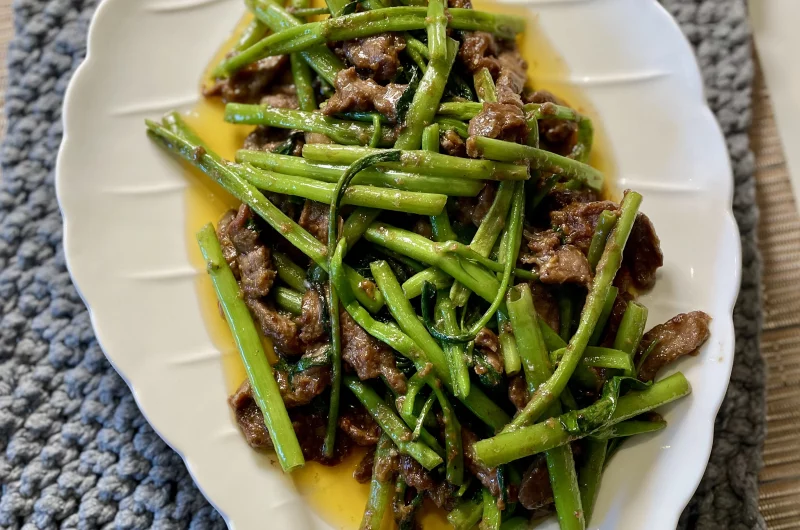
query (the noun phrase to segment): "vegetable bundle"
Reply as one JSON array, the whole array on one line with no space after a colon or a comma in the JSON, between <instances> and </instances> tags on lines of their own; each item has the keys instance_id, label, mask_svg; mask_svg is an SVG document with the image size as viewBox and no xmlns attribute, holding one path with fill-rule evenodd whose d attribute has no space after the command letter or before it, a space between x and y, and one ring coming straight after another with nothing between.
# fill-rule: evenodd
<instances>
[{"instance_id":1,"label":"vegetable bundle","mask_svg":"<svg viewBox=\"0 0 800 530\"><path fill-rule=\"evenodd\" d=\"M645 332L648 312L635 296L653 285L663 257L653 226L639 209L643 197L629 190L619 203L602 199L603 175L588 164L593 135L592 121L550 94L527 86L526 64L514 43L525 22L517 17L476 11L464 0L393 3L389 0L329 1L326 8L311 8L302 0L283 6L271 0L246 0L253 18L231 51L216 67L204 95L225 102L225 121L255 128L233 162L220 157L173 111L159 122L147 121L147 133L156 144L203 172L242 204L197 235L214 286L248 376L230 402L246 440L254 448L274 450L286 473L312 460L335 466L355 444L372 448L358 470L371 489L361 528L379 528L388 510L399 528L414 528L416 511L426 497L446 511L453 528L522 528L531 517L555 511L562 529L586 529L607 460L627 437L662 430L667 423L652 410L689 394L689 382L678 372L654 382L658 370L680 356L695 353L708 337L710 317L701 312L684 313ZM271 339L279 361L269 364L259 334Z\"/></svg>"}]
</instances>

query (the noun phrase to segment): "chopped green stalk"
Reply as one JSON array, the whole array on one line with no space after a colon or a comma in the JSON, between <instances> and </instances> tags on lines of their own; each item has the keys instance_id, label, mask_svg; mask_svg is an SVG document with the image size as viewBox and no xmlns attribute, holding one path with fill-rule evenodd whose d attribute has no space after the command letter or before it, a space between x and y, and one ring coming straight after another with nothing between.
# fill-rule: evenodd
<instances>
[{"instance_id":1,"label":"chopped green stalk","mask_svg":"<svg viewBox=\"0 0 800 530\"><path fill-rule=\"evenodd\" d=\"M586 420L591 421L596 413L591 406L579 411L572 411L558 418L551 418L539 423L512 431L499 434L491 438L478 441L474 447L478 459L486 465L492 467L506 463L551 449L591 434L590 432L569 432L564 425L564 417L583 413ZM688 395L691 390L688 381L679 371L655 383L645 390L631 392L619 398L610 419L603 425L604 429L644 413Z\"/></svg>"},{"instance_id":2,"label":"chopped green stalk","mask_svg":"<svg viewBox=\"0 0 800 530\"><path fill-rule=\"evenodd\" d=\"M466 285L478 295L490 302L495 298L499 288L499 284L493 273L482 267L453 255L437 251L434 242L413 232L396 228L380 222L375 222L369 227L364 236L366 240L412 258L425 264L437 267L462 283Z\"/></svg>"},{"instance_id":3,"label":"chopped green stalk","mask_svg":"<svg viewBox=\"0 0 800 530\"><path fill-rule=\"evenodd\" d=\"M199 140L194 132L174 115L173 118L182 132L177 134L154 122L146 121L150 138L163 148L201 170L241 202L246 204L272 227L302 252L327 271L327 251L324 245L270 202L262 193L248 182L235 170L234 166L224 160ZM383 305L383 300L379 293L369 293L361 286L365 279L348 266L345 272L354 294L360 302L374 312L378 311Z\"/></svg>"},{"instance_id":4,"label":"chopped green stalk","mask_svg":"<svg viewBox=\"0 0 800 530\"><path fill-rule=\"evenodd\" d=\"M439 124L441 129L446 131L451 130L455 131L460 137L465 139L469 136L468 129L468 124L461 121L444 117L434 116L434 122Z\"/></svg>"},{"instance_id":5,"label":"chopped green stalk","mask_svg":"<svg viewBox=\"0 0 800 530\"><path fill-rule=\"evenodd\" d=\"M419 192L444 194L450 196L476 196L483 187L483 182L477 180L455 179L449 177L429 176L416 173L371 168L363 171L354 179L353 184L370 185ZM284 174L299 176L322 181L335 183L348 166L313 163L303 158L262 151L240 150L236 156L237 162L249 164L259 168Z\"/></svg>"},{"instance_id":6,"label":"chopped green stalk","mask_svg":"<svg viewBox=\"0 0 800 530\"><path fill-rule=\"evenodd\" d=\"M348 3L348 0L326 0L326 4L331 15L331 17L336 17L341 16L344 10Z\"/></svg>"},{"instance_id":7,"label":"chopped green stalk","mask_svg":"<svg viewBox=\"0 0 800 530\"><path fill-rule=\"evenodd\" d=\"M607 440L597 440L589 438L586 442L586 456L582 466L578 469L579 484L584 514L587 523L591 522L591 518L599 489L606 458L608 442Z\"/></svg>"},{"instance_id":8,"label":"chopped green stalk","mask_svg":"<svg viewBox=\"0 0 800 530\"><path fill-rule=\"evenodd\" d=\"M603 336L604 331L614 307L618 293L618 288L612 285L608 290L601 312L589 341L589 345L593 346L599 344Z\"/></svg>"},{"instance_id":9,"label":"chopped green stalk","mask_svg":"<svg viewBox=\"0 0 800 530\"><path fill-rule=\"evenodd\" d=\"M412 432L412 440L416 440L419 439L425 422L427 417L436 401L436 396L432 393L425 402L418 417L417 417L414 428Z\"/></svg>"},{"instance_id":10,"label":"chopped green stalk","mask_svg":"<svg viewBox=\"0 0 800 530\"><path fill-rule=\"evenodd\" d=\"M302 312L302 294L292 289L279 286L272 289L276 304L281 308L295 315L300 315Z\"/></svg>"},{"instance_id":11,"label":"chopped green stalk","mask_svg":"<svg viewBox=\"0 0 800 530\"><path fill-rule=\"evenodd\" d=\"M545 343L542 336L529 284L520 284L509 291L507 303L509 314L517 342L529 392L532 394L552 376L552 367ZM549 449L545 454L560 527L564 530L582 530L585 526L573 456L569 444ZM557 401L548 412L552 415L558 415L562 411Z\"/></svg>"},{"instance_id":12,"label":"chopped green stalk","mask_svg":"<svg viewBox=\"0 0 800 530\"><path fill-rule=\"evenodd\" d=\"M227 103L224 118L228 123L251 125L259 125L324 134L339 144L352 145L369 145L375 133L374 125L355 121L340 120L327 116L320 112L311 112L303 110L285 109L262 105L235 103ZM391 146L393 142L393 132L389 129L381 129L381 146ZM346 163L348 165L362 156L363 154Z\"/></svg>"},{"instance_id":13,"label":"chopped green stalk","mask_svg":"<svg viewBox=\"0 0 800 530\"><path fill-rule=\"evenodd\" d=\"M366 230L377 218L381 214L380 210L362 207L353 210L344 223L342 230L342 237L346 239L348 248L352 248L361 238Z\"/></svg>"},{"instance_id":14,"label":"chopped green stalk","mask_svg":"<svg viewBox=\"0 0 800 530\"><path fill-rule=\"evenodd\" d=\"M663 420L649 421L630 420L613 425L608 428L592 434L589 438L598 439L603 439L607 440L617 438L621 438L660 431L667 427L667 422Z\"/></svg>"},{"instance_id":15,"label":"chopped green stalk","mask_svg":"<svg viewBox=\"0 0 800 530\"><path fill-rule=\"evenodd\" d=\"M516 185L511 181L504 181L499 185L492 205L482 221L469 246L471 250L481 257L488 257L496 243L499 236L505 226ZM456 281L451 288L450 297L456 307L461 307L465 305L470 295L470 290ZM505 268L498 263L500 272Z\"/></svg>"},{"instance_id":16,"label":"chopped green stalk","mask_svg":"<svg viewBox=\"0 0 800 530\"><path fill-rule=\"evenodd\" d=\"M283 7L273 0L246 0L246 4L255 16L259 20L267 26L274 32L279 32L285 29L302 25L303 23L286 11ZM301 52L301 55L311 68L330 85L334 85L337 73L344 68L344 63L326 46L315 46ZM226 60L215 69L216 76L225 78L237 70L229 68L230 63ZM264 40L255 43L241 53L247 52Z\"/></svg>"},{"instance_id":17,"label":"chopped green stalk","mask_svg":"<svg viewBox=\"0 0 800 530\"><path fill-rule=\"evenodd\" d=\"M625 375L632 377L634 376L633 357L638 348L644 333L648 315L648 309L637 302L629 302L620 324L614 344L615 349L624 351L631 360L631 368L626 370Z\"/></svg>"},{"instance_id":18,"label":"chopped green stalk","mask_svg":"<svg viewBox=\"0 0 800 530\"><path fill-rule=\"evenodd\" d=\"M239 285L223 256L221 247L212 225L208 224L196 236L219 301L242 359L253 393L254 399L264 417L264 421L274 445L280 465L286 473L304 465L305 461L291 421L287 412L271 367L261 344L261 340L248 308L240 295Z\"/></svg>"},{"instance_id":19,"label":"chopped green stalk","mask_svg":"<svg viewBox=\"0 0 800 530\"><path fill-rule=\"evenodd\" d=\"M436 122L424 128L422 136L422 150L438 153L439 151L439 126Z\"/></svg>"},{"instance_id":20,"label":"chopped green stalk","mask_svg":"<svg viewBox=\"0 0 800 530\"><path fill-rule=\"evenodd\" d=\"M377 284L382 293L392 301L387 306L400 327L409 339L422 350L428 362L432 364L437 375L452 392L453 382L450 375L445 354L420 321L409 301L405 296L400 285L391 269L386 262L372 262L371 268ZM508 422L509 416L477 388L473 388L469 395L462 401L476 416L489 426L496 430L500 428Z\"/></svg>"},{"instance_id":21,"label":"chopped green stalk","mask_svg":"<svg viewBox=\"0 0 800 530\"><path fill-rule=\"evenodd\" d=\"M503 311L498 311L497 316L498 328L499 332L498 336L501 352L503 359L505 372L510 376L516 375L521 370L521 361L517 344L513 333L508 315Z\"/></svg>"},{"instance_id":22,"label":"chopped green stalk","mask_svg":"<svg viewBox=\"0 0 800 530\"><path fill-rule=\"evenodd\" d=\"M594 132L593 125L590 119L580 114L573 109L568 107L556 105L552 103L544 103L542 104L528 104L524 106L524 110L529 113L535 119L553 118L577 122L578 128L576 143L572 151L569 156L585 164L589 157L592 148Z\"/></svg>"},{"instance_id":23,"label":"chopped green stalk","mask_svg":"<svg viewBox=\"0 0 800 530\"><path fill-rule=\"evenodd\" d=\"M427 62L426 60L429 56L429 52L427 46L409 33L405 33L406 46L405 51L423 73L427 71Z\"/></svg>"},{"instance_id":24,"label":"chopped green stalk","mask_svg":"<svg viewBox=\"0 0 800 530\"><path fill-rule=\"evenodd\" d=\"M230 51L230 53L238 53L259 41L266 36L269 30L265 25L255 18L243 30L234 46ZM215 72L219 65L213 70Z\"/></svg>"},{"instance_id":25,"label":"chopped green stalk","mask_svg":"<svg viewBox=\"0 0 800 530\"><path fill-rule=\"evenodd\" d=\"M447 200L447 195L403 191L369 186L353 185L347 189L343 199L344 204L423 215L434 215L442 211ZM259 189L276 193L301 197L323 203L330 203L333 197L335 184L310 179L303 177L269 172L245 164L243 175L252 184Z\"/></svg>"},{"instance_id":26,"label":"chopped green stalk","mask_svg":"<svg viewBox=\"0 0 800 530\"><path fill-rule=\"evenodd\" d=\"M478 496L474 499L463 499L458 504L447 516L448 522L453 526L454 530L471 530L480 520L483 514L483 500L482 496Z\"/></svg>"},{"instance_id":27,"label":"chopped green stalk","mask_svg":"<svg viewBox=\"0 0 800 530\"><path fill-rule=\"evenodd\" d=\"M426 409L433 405L436 396L431 395L423 406L419 418L416 413L416 399L422 389L427 384L430 379L422 376L419 370L408 381L406 395L401 398L402 402L402 406L398 408L398 412L405 423L411 429L415 429L412 433L413 439L419 438L425 444L430 447L440 456L444 456L445 452L436 438L427 431L423 426L427 413Z\"/></svg>"},{"instance_id":28,"label":"chopped green stalk","mask_svg":"<svg viewBox=\"0 0 800 530\"><path fill-rule=\"evenodd\" d=\"M450 374L453 381L453 392L455 396L461 399L469 395L470 391L470 383L469 372L465 357L464 347L460 344L454 343L444 343L443 348L446 356ZM448 297L439 295L437 298L437 303L435 309L437 320L441 322L442 328L446 334L455 335L460 331L456 318L455 309L452 303Z\"/></svg>"},{"instance_id":29,"label":"chopped green stalk","mask_svg":"<svg viewBox=\"0 0 800 530\"><path fill-rule=\"evenodd\" d=\"M621 215L609 238L583 309L577 330L570 341L566 352L553 376L537 390L525 407L503 431L509 432L536 421L559 396L566 386L582 357L601 314L612 283L621 263L623 251L635 220L642 197L638 193L628 191L621 204Z\"/></svg>"},{"instance_id":30,"label":"chopped green stalk","mask_svg":"<svg viewBox=\"0 0 800 530\"><path fill-rule=\"evenodd\" d=\"M429 54L429 58L432 63L437 64L447 60L448 51L447 34L448 19L445 13L446 2L443 0L429 0L428 4L426 20ZM438 102L437 100L434 109L438 108Z\"/></svg>"},{"instance_id":31,"label":"chopped green stalk","mask_svg":"<svg viewBox=\"0 0 800 530\"><path fill-rule=\"evenodd\" d=\"M599 216L595 230L587 256L590 266L594 270L600 258L605 247L608 236L617 220L617 212L610 210L604 210Z\"/></svg>"},{"instance_id":32,"label":"chopped green stalk","mask_svg":"<svg viewBox=\"0 0 800 530\"><path fill-rule=\"evenodd\" d=\"M581 179L588 187L602 191L604 177L598 170L584 163L551 152L525 145L478 136L472 136L469 141L473 143L476 153L486 159L507 162L526 160L530 163L530 168L554 173L566 178Z\"/></svg>"},{"instance_id":33,"label":"chopped green stalk","mask_svg":"<svg viewBox=\"0 0 800 530\"><path fill-rule=\"evenodd\" d=\"M626 352L616 349L596 347L590 346L586 348L581 364L586 367L607 368L605 369L633 370L633 363L630 357ZM550 359L555 365L559 362L566 351L566 347L550 353Z\"/></svg>"},{"instance_id":34,"label":"chopped green stalk","mask_svg":"<svg viewBox=\"0 0 800 530\"><path fill-rule=\"evenodd\" d=\"M317 7L315 8L306 7L302 8L295 8L288 12L295 17L300 18L307 18L312 16L329 15L330 12L328 7Z\"/></svg>"},{"instance_id":35,"label":"chopped green stalk","mask_svg":"<svg viewBox=\"0 0 800 530\"><path fill-rule=\"evenodd\" d=\"M376 148L380 146L381 140L381 134L382 130L381 123L381 116L377 113L373 115L373 135L370 140L369 145L370 148Z\"/></svg>"},{"instance_id":36,"label":"chopped green stalk","mask_svg":"<svg viewBox=\"0 0 800 530\"><path fill-rule=\"evenodd\" d=\"M450 72L456 57L459 45L457 41L447 38L438 16L431 22L428 31L430 44L438 41L440 36L434 37L434 41L430 41L432 34L438 34L440 29L442 43L437 45L444 53L437 50L439 57L434 57L434 51L431 49L431 59L406 113L405 123L395 143L397 149L411 150L420 148L423 129L432 123L440 100L444 92ZM429 11L437 12L436 5L441 6L441 1L432 0L429 4Z\"/></svg>"},{"instance_id":37,"label":"chopped green stalk","mask_svg":"<svg viewBox=\"0 0 800 530\"><path fill-rule=\"evenodd\" d=\"M457 240L457 235L453 229L446 209L439 214L430 218L431 225L434 241L441 242L453 240L453 241Z\"/></svg>"},{"instance_id":38,"label":"chopped green stalk","mask_svg":"<svg viewBox=\"0 0 800 530\"><path fill-rule=\"evenodd\" d=\"M382 434L375 452L372 475L370 483L370 492L368 500L359 530L381 530L383 518L387 507L391 502L394 491L394 484L389 480L382 480L380 469L387 467L386 461L390 458L394 445L391 440L386 434Z\"/></svg>"},{"instance_id":39,"label":"chopped green stalk","mask_svg":"<svg viewBox=\"0 0 800 530\"><path fill-rule=\"evenodd\" d=\"M299 108L304 111L316 111L317 105L314 90L312 84L312 76L310 68L301 55L296 53L290 56L290 62L291 70L295 85Z\"/></svg>"},{"instance_id":40,"label":"chopped green stalk","mask_svg":"<svg viewBox=\"0 0 800 530\"><path fill-rule=\"evenodd\" d=\"M455 179L496 180L526 180L530 176L525 166L507 163L498 163L487 160L462 158L419 150L402 151L400 162L381 164L385 168L433 176L447 177ZM312 161L330 164L349 164L361 157L372 152L378 151L369 148L345 145L323 144L306 144L303 148L303 157Z\"/></svg>"},{"instance_id":41,"label":"chopped green stalk","mask_svg":"<svg viewBox=\"0 0 800 530\"><path fill-rule=\"evenodd\" d=\"M384 433L389 436L401 452L409 455L422 465L426 469L431 470L442 463L442 458L431 449L420 441L411 441L411 432L393 410L378 395L372 388L360 382L355 376L344 376L344 385L351 390L379 425Z\"/></svg>"},{"instance_id":42,"label":"chopped green stalk","mask_svg":"<svg viewBox=\"0 0 800 530\"><path fill-rule=\"evenodd\" d=\"M449 483L458 486L463 484L464 476L464 458L461 434L461 426L454 410L442 389L440 381L436 380L432 388L442 410L444 426L446 455L446 478Z\"/></svg>"},{"instance_id":43,"label":"chopped green stalk","mask_svg":"<svg viewBox=\"0 0 800 530\"><path fill-rule=\"evenodd\" d=\"M295 26L276 32L264 38L238 54L227 59L218 68L220 75L236 71L265 57L309 50L317 50L327 42L331 42L355 39L387 32L398 32L424 29L427 25L429 8L399 6L359 12ZM507 39L514 39L516 34L524 29L524 20L518 17L492 14L465 9L449 9L450 18L447 26L453 29L486 31ZM435 99L432 111L436 110L439 100ZM270 5L267 11L274 6Z\"/></svg>"},{"instance_id":44,"label":"chopped green stalk","mask_svg":"<svg viewBox=\"0 0 800 530\"><path fill-rule=\"evenodd\" d=\"M338 418L342 372L342 362L339 296L333 282L329 280L328 311L330 322L331 350L331 386L329 411L327 429L323 447L323 453L328 459L334 455L335 438L338 427ZM330 199L330 205L328 221L328 243L327 250L329 271L332 258L336 249L338 239L339 209L349 189L348 187L355 176L364 169L373 166L380 161L395 160L399 158L400 152L395 150L367 155L353 163L342 175L332 191Z\"/></svg>"},{"instance_id":45,"label":"chopped green stalk","mask_svg":"<svg viewBox=\"0 0 800 530\"><path fill-rule=\"evenodd\" d=\"M504 262L500 261L496 262L478 253L469 245L465 245L457 241L445 241L434 246L436 252L449 253L457 255L481 265L492 271L500 273L505 271ZM514 268L514 274L517 279L526 280L538 280L538 274L532 271L518 268Z\"/></svg>"},{"instance_id":46,"label":"chopped green stalk","mask_svg":"<svg viewBox=\"0 0 800 530\"><path fill-rule=\"evenodd\" d=\"M497 102L497 94L495 85L490 71L484 67L474 74L473 79L475 87L475 91L478 96L480 102L486 102L493 103Z\"/></svg>"},{"instance_id":47,"label":"chopped green stalk","mask_svg":"<svg viewBox=\"0 0 800 530\"><path fill-rule=\"evenodd\" d=\"M304 293L307 289L305 283L306 271L292 261L289 257L282 253L277 251L272 251L272 260L277 270L277 274L280 279L294 290Z\"/></svg>"},{"instance_id":48,"label":"chopped green stalk","mask_svg":"<svg viewBox=\"0 0 800 530\"><path fill-rule=\"evenodd\" d=\"M559 179L559 175L553 174L542 180L541 186L531 196L529 203L529 212L534 213L543 200L556 185Z\"/></svg>"},{"instance_id":49,"label":"chopped green stalk","mask_svg":"<svg viewBox=\"0 0 800 530\"><path fill-rule=\"evenodd\" d=\"M481 521L479 526L480 530L499 530L501 525L501 512L497 504L497 499L493 497L490 491L485 487L482 488L483 508L483 512Z\"/></svg>"},{"instance_id":50,"label":"chopped green stalk","mask_svg":"<svg viewBox=\"0 0 800 530\"><path fill-rule=\"evenodd\" d=\"M415 298L421 295L425 283L429 283L438 289L442 289L451 285L453 278L449 275L434 267L430 267L416 274L407 280L401 285L405 296L410 300Z\"/></svg>"},{"instance_id":51,"label":"chopped green stalk","mask_svg":"<svg viewBox=\"0 0 800 530\"><path fill-rule=\"evenodd\" d=\"M530 146L536 148L540 148L540 134L538 120L532 113L527 115L527 124L529 131L528 137L526 143Z\"/></svg>"}]
</instances>

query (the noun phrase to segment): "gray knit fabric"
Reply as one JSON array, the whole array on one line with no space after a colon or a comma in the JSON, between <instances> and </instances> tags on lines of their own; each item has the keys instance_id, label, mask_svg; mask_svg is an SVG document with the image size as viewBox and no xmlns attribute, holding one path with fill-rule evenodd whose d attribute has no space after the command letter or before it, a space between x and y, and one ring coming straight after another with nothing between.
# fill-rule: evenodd
<instances>
[{"instance_id":1,"label":"gray knit fabric","mask_svg":"<svg viewBox=\"0 0 800 530\"><path fill-rule=\"evenodd\" d=\"M3 179L0 188L0 504L0 528L224 528L224 522L197 490L179 457L156 436L135 405L128 388L105 359L94 337L87 313L66 273L61 243L61 221L53 190L54 163L62 132L61 103L70 76L85 54L86 29L97 0L14 0L16 37L9 50L8 131L2 150ZM709 100L726 134L734 166L736 184L735 211L742 235L745 271L735 317L737 336L736 360L730 390L716 423L717 438L707 474L681 522L685 528L764 528L757 510L757 478L764 427L763 368L759 354L760 308L759 287L760 271L755 239L756 220L752 158L746 133L750 118L750 88L753 72L743 0L663 0L679 21L695 47L703 69Z\"/></svg>"}]
</instances>

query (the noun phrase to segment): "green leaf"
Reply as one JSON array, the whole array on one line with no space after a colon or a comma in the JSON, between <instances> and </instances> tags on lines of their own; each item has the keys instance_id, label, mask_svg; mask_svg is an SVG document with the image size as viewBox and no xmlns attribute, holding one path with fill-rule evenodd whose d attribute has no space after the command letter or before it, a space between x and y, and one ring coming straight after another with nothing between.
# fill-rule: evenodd
<instances>
[{"instance_id":1,"label":"green leaf","mask_svg":"<svg viewBox=\"0 0 800 530\"><path fill-rule=\"evenodd\" d=\"M410 79L406 89L398 100L396 106L397 123L403 123L409 108L413 100L421 79L420 70L416 65L409 65Z\"/></svg>"}]
</instances>

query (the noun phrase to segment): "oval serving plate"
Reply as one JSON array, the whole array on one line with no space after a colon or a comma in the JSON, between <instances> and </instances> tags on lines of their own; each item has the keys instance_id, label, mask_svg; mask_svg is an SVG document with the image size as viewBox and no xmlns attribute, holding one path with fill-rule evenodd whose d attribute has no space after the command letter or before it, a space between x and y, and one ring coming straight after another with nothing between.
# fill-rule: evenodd
<instances>
[{"instance_id":1,"label":"oval serving plate","mask_svg":"<svg viewBox=\"0 0 800 530\"><path fill-rule=\"evenodd\" d=\"M106 355L130 386L140 407L157 432L181 455L205 496L222 512L231 528L329 528L328 524L306 506L289 478L249 448L234 427L226 402L227 390L219 351L212 342L202 316L196 286L199 271L191 263L187 246L185 189L188 182L175 162L151 144L144 133L143 118L155 117L172 108L189 109L198 99L198 76L242 14L241 0L104 0L90 27L87 57L69 85L64 112L64 135L57 166L57 191L64 218L64 247L70 272L90 311L95 332ZM693 384L693 394L664 411L670 426L664 431L629 442L611 462L604 476L592 528L635 529L671 530L701 479L711 448L715 416L726 390L733 359L732 312L741 272L738 231L731 212L732 177L723 137L704 99L699 72L692 51L675 23L654 0L529 0L521 4L538 16L537 32L542 30L570 71L541 81L555 89L579 90L595 109L591 116L600 123L610 141L617 189L634 188L645 196L643 209L651 218L661 238L665 261L655 289L644 298L652 325L683 311L702 309L713 316L712 337L698 357L684 358L671 369L681 369ZM543 527L557 528L552 520Z\"/></svg>"}]
</instances>

